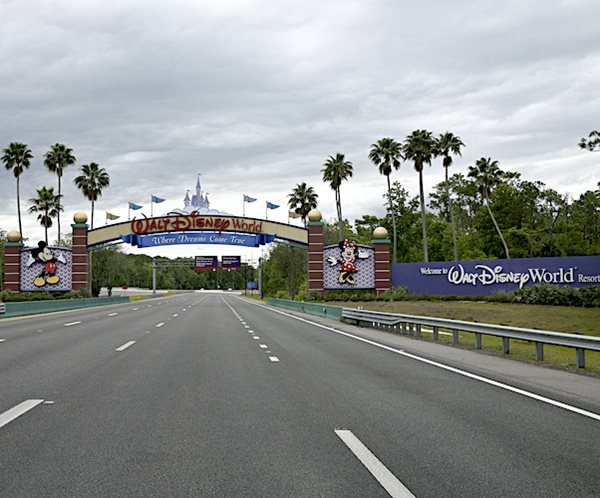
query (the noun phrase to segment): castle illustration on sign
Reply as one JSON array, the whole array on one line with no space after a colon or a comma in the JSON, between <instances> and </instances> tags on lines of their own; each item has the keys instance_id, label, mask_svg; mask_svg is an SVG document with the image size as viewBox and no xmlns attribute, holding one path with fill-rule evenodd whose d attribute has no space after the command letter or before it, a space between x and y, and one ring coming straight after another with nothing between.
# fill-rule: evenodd
<instances>
[{"instance_id":1,"label":"castle illustration on sign","mask_svg":"<svg viewBox=\"0 0 600 498\"><path fill-rule=\"evenodd\" d=\"M177 208L171 210L171 213L188 214L195 212L199 214L212 215L231 215L228 213L214 209L210 209L210 202L208 196L208 192L203 191L200 179L200 173L198 175L194 194L190 196L190 190L187 190L184 199L183 198L184 205L182 209Z\"/></svg>"}]
</instances>

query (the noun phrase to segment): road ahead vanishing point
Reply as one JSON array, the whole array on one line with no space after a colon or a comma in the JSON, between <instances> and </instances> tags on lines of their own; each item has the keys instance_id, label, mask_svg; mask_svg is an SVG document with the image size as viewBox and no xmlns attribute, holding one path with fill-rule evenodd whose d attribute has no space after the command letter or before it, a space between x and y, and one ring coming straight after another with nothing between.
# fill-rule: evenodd
<instances>
[{"instance_id":1,"label":"road ahead vanishing point","mask_svg":"<svg viewBox=\"0 0 600 498\"><path fill-rule=\"evenodd\" d=\"M591 497L600 495L600 380L526 365L528 378L514 376L512 362L451 348L448 362L431 352L417 350L420 343L405 338L291 314L231 295L197 293L120 305L0 322L0 497L176 496L225 497L384 497L388 496L447 497ZM549 386L548 378L563 376L556 388ZM581 386L590 394L578 396L574 386ZM502 361L506 371L491 369Z\"/></svg>"}]
</instances>

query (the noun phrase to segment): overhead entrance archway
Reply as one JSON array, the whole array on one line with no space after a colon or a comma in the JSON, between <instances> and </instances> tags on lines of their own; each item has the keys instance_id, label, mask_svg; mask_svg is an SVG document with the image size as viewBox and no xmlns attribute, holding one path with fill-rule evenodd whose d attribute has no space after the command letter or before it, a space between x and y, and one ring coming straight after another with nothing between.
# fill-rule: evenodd
<instances>
[{"instance_id":1,"label":"overhead entrance archway","mask_svg":"<svg viewBox=\"0 0 600 498\"><path fill-rule=\"evenodd\" d=\"M161 245L186 244L225 244L254 247L274 241L281 241L308 247L308 230L304 228L272 221L259 219L230 216L201 215L193 213L189 215L174 215L150 218L146 217L90 230L87 234L87 246L91 249L117 241L122 241L140 247L149 247Z\"/></svg>"}]
</instances>

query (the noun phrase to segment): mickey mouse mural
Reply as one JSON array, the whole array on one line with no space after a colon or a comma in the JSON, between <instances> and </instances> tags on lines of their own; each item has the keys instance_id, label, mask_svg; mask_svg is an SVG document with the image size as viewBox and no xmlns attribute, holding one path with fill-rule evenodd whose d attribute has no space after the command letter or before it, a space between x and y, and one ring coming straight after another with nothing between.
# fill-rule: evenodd
<instances>
[{"instance_id":1,"label":"mickey mouse mural","mask_svg":"<svg viewBox=\"0 0 600 498\"><path fill-rule=\"evenodd\" d=\"M374 288L374 268L372 255L373 251L371 247L359 245L356 242L345 239L336 246L329 246L324 249L324 258L329 264L328 269L324 264L324 278L325 288L347 288L351 286L354 288ZM340 269L336 275L332 272L336 266Z\"/></svg>"},{"instance_id":2,"label":"mickey mouse mural","mask_svg":"<svg viewBox=\"0 0 600 498\"><path fill-rule=\"evenodd\" d=\"M49 247L45 241L40 241L36 248L27 249L22 252L30 253L26 256L21 258L21 291L37 290L62 291L71 290L71 265L72 257L70 249L59 247Z\"/></svg>"}]
</instances>

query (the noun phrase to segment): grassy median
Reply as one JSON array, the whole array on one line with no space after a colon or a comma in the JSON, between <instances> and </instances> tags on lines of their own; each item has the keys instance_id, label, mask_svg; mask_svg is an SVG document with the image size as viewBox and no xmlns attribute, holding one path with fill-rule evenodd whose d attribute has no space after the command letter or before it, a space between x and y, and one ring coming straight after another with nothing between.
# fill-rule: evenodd
<instances>
[{"instance_id":1,"label":"grassy median","mask_svg":"<svg viewBox=\"0 0 600 498\"><path fill-rule=\"evenodd\" d=\"M528 328L567 333L579 333L587 335L600 336L600 308L585 308L464 301L460 302L410 301L397 301L393 302L342 302L329 304L347 307L361 307L365 309L414 315L427 316ZM502 339L491 336L483 336L483 350L501 356L506 356L523 361L577 371L575 359L575 350L571 348L548 346L544 346L544 362L535 361L535 344L527 341L510 340L510 355L502 354ZM600 352L586 351L586 365L585 372L600 374ZM460 332L460 347L475 349L475 335L470 333ZM452 336L440 334L440 342L452 344ZM432 341L432 334L423 333L423 339Z\"/></svg>"}]
</instances>

